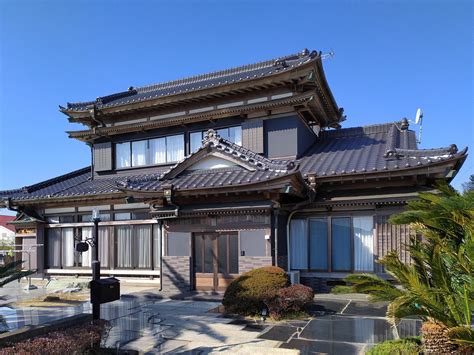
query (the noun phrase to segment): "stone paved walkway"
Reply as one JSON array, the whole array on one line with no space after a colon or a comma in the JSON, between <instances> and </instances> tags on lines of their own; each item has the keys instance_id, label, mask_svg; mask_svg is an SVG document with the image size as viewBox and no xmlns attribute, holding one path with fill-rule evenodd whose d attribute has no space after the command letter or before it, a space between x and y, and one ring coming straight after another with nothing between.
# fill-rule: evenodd
<instances>
[{"instance_id":1,"label":"stone paved walkway","mask_svg":"<svg viewBox=\"0 0 474 355\"><path fill-rule=\"evenodd\" d=\"M116 349L135 350L141 353L178 353L201 354L223 353L252 354L303 354L316 352L334 354L361 354L376 343L386 340L419 334L420 321L410 319L404 320L394 328L385 318L386 307L384 303L369 304L363 295L336 296L332 295L318 295L311 310L312 317L305 320L260 324L227 318L212 310L221 305L217 298L212 298L208 301L196 301L195 296L181 300L173 300L161 297L155 292L148 291L123 295L120 301L102 305L101 310L101 317L110 321L112 327L108 335L104 340L105 346ZM5 318L10 329L31 325L41 324L56 319L80 313L91 313L90 303L86 302L77 307L29 308L14 309L0 306L0 312ZM17 290L10 295L12 299L27 297ZM33 291L33 295L43 291Z\"/></svg>"}]
</instances>

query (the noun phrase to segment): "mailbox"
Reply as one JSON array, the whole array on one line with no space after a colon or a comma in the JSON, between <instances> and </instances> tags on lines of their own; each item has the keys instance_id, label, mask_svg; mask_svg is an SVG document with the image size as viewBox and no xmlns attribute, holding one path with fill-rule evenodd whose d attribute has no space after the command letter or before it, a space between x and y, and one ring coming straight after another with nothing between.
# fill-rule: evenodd
<instances>
[{"instance_id":1,"label":"mailbox","mask_svg":"<svg viewBox=\"0 0 474 355\"><path fill-rule=\"evenodd\" d=\"M97 302L101 304L111 302L120 299L120 281L117 279L112 277L98 280L94 280L90 282L91 296L91 303Z\"/></svg>"}]
</instances>

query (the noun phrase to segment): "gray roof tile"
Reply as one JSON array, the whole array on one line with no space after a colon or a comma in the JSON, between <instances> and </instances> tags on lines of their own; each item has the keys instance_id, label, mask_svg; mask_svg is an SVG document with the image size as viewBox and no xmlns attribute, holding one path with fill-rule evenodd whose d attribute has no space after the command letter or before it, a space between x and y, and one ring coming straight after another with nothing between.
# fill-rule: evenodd
<instances>
[{"instance_id":1,"label":"gray roof tile","mask_svg":"<svg viewBox=\"0 0 474 355\"><path fill-rule=\"evenodd\" d=\"M253 158L254 172L243 168L231 168L182 172L170 180L168 175L176 166L158 168L154 174L138 174L139 170L128 175L115 175L91 179L91 168L87 167L34 185L12 190L0 191L0 200L10 198L14 200L31 200L49 198L82 196L102 194L123 194L123 190L153 191L160 190L164 184L173 183L175 190L212 189L228 186L241 186L247 184L267 181L272 179L299 172L305 177L309 174L324 177L397 170L428 165L452 158L465 156L467 148L459 152L454 144L446 148L430 149L416 149L416 138L414 132L406 129L400 129L400 122L377 125L324 131L304 156L293 164L288 165L291 161L265 158L246 149L216 137L208 137L207 143L232 157Z\"/></svg>"},{"instance_id":2,"label":"gray roof tile","mask_svg":"<svg viewBox=\"0 0 474 355\"><path fill-rule=\"evenodd\" d=\"M303 52L252 64L178 80L136 88L131 87L126 91L102 97L98 97L95 101L71 103L67 103L67 110L84 111L90 109L95 104L98 109L145 101L180 93L190 92L207 88L220 86L228 84L272 75L293 69L314 59L318 54L314 51L311 52L305 49Z\"/></svg>"}]
</instances>

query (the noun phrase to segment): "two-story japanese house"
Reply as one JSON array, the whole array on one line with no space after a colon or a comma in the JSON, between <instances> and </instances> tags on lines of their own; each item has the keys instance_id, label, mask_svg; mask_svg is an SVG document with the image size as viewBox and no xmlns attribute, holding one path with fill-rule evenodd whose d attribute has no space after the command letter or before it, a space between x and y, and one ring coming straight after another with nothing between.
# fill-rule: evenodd
<instances>
[{"instance_id":1,"label":"two-story japanese house","mask_svg":"<svg viewBox=\"0 0 474 355\"><path fill-rule=\"evenodd\" d=\"M375 261L393 249L399 250L404 260L410 260L400 246L410 238L409 227L388 225L388 216L397 212L420 191L432 190L438 180L450 181L465 161L467 148L459 152L455 145L437 149L418 149L415 135L406 119L362 127L341 128L346 118L332 95L324 74L320 52L304 50L300 53L258 63L145 87L135 87L88 102L69 103L59 109L70 121L85 126L80 130L68 132L70 137L82 141L91 147L91 166L29 186L0 193L0 206L16 210L16 242L25 246L40 243L36 255L26 267L37 268L37 277L90 274L90 252L75 253L75 243L90 238L92 232L91 211L97 206L101 213L99 251L103 274L124 278L153 280L166 291L221 290L236 276L256 267L276 264L289 271L299 271L302 283L324 291L350 272L384 272Z\"/></svg>"}]
</instances>

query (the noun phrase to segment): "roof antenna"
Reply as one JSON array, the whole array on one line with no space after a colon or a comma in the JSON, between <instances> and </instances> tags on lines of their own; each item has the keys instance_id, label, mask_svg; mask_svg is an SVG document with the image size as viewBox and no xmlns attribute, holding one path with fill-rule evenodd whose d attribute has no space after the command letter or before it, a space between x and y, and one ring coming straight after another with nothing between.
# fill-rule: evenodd
<instances>
[{"instance_id":1,"label":"roof antenna","mask_svg":"<svg viewBox=\"0 0 474 355\"><path fill-rule=\"evenodd\" d=\"M409 122L419 125L419 129L418 133L417 144L421 144L422 129L422 125L423 113L421 109L422 108L418 108L416 112L415 119L415 121L414 122L410 120Z\"/></svg>"},{"instance_id":2,"label":"roof antenna","mask_svg":"<svg viewBox=\"0 0 474 355\"><path fill-rule=\"evenodd\" d=\"M323 60L327 59L331 59L333 58L335 54L333 50L331 49L328 53L324 53L320 55L321 59Z\"/></svg>"}]
</instances>

